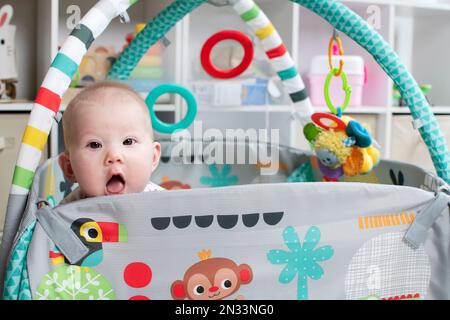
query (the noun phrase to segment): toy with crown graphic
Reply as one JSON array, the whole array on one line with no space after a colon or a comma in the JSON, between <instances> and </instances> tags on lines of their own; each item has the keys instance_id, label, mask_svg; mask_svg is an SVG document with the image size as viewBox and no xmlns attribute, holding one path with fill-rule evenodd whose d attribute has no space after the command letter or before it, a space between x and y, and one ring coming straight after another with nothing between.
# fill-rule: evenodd
<instances>
[{"instance_id":1,"label":"toy with crown graphic","mask_svg":"<svg viewBox=\"0 0 450 320\"><path fill-rule=\"evenodd\" d=\"M348 116L344 116L343 113L347 107L351 96L351 88L348 84L347 78L343 69L344 63L341 59L339 68L333 67L331 58L333 45L335 41L339 49L339 55L343 55L342 43L338 34L335 30L330 40L328 53L330 70L326 78L324 88L325 101L331 113L319 112L314 113L311 117L312 122L305 125L303 131L305 137L309 142L317 157L318 161L318 166L323 176L323 181L336 181L344 175L351 176L368 173L378 164L380 156L379 150L374 146L376 143L366 127L356 120ZM342 88L345 93L345 98L343 103L340 107L335 107L330 99L329 90L331 80L333 76L338 77L340 76L342 81Z\"/></svg>"}]
</instances>

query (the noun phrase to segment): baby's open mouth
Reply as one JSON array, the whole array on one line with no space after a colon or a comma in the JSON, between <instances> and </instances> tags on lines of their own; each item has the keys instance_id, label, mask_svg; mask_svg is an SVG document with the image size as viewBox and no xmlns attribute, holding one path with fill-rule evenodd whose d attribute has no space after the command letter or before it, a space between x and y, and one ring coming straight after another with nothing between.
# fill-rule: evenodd
<instances>
[{"instance_id":1,"label":"baby's open mouth","mask_svg":"<svg viewBox=\"0 0 450 320\"><path fill-rule=\"evenodd\" d=\"M121 175L113 175L109 180L106 185L106 189L109 195L110 194L118 194L122 193L125 188L125 181Z\"/></svg>"}]
</instances>

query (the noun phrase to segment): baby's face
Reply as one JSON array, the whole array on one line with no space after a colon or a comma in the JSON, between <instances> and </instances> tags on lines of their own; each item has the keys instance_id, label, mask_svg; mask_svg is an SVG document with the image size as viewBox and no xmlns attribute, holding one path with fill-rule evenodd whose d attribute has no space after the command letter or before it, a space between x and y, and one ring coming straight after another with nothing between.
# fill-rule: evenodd
<instances>
[{"instance_id":1,"label":"baby's face","mask_svg":"<svg viewBox=\"0 0 450 320\"><path fill-rule=\"evenodd\" d=\"M160 153L160 144L152 140L151 125L148 116L139 104L132 102L125 105L118 100L108 99L109 103L98 104L94 106L88 105L82 105L78 111L70 118L70 144L68 148L70 164L70 168L73 172L74 179L79 185L81 193L88 197L104 195L119 194L142 192L149 181L152 172L158 164Z\"/></svg>"}]
</instances>

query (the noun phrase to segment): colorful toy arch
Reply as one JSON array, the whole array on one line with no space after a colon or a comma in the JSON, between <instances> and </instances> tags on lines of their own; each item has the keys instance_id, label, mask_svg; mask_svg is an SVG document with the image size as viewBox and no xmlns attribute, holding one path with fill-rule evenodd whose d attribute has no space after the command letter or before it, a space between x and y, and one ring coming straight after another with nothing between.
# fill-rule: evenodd
<instances>
[{"instance_id":1,"label":"colorful toy arch","mask_svg":"<svg viewBox=\"0 0 450 320\"><path fill-rule=\"evenodd\" d=\"M327 21L335 28L344 33L368 51L385 71L393 80L410 108L413 119L420 119L423 125L418 129L427 146L438 175L446 181L450 182L450 154L447 143L440 129L436 119L426 99L415 80L390 46L372 27L359 16L343 4L337 1L329 0L290 0L312 11ZM283 83L293 102L293 112L302 123L311 116L311 104L304 88L303 82L277 32L261 9L251 0L229 0L228 2L256 34ZM206 0L188 0L186 1L176 1L163 11L138 34L135 40L124 52L112 68L109 75L114 79L126 79L148 49L152 45L184 16L206 2Z\"/></svg>"},{"instance_id":2,"label":"colorful toy arch","mask_svg":"<svg viewBox=\"0 0 450 320\"><path fill-rule=\"evenodd\" d=\"M124 14L129 7L135 4L138 0L100 0L83 18L64 43L54 60L37 94L23 138L14 173L9 199L3 239L1 245L1 271L5 269L6 255L10 250L14 235L21 221L32 182L56 114L60 109L61 98L67 89L83 57L92 43L106 28L113 19ZM330 23L333 27L347 35L367 50L393 80L410 108L413 118L422 122L419 131L428 148L438 175L446 181L450 183L450 155L448 146L430 107L416 82L389 45L379 34L360 17L340 2L333 0L291 0L309 9ZM251 0L229 0L228 2L253 31L260 41L292 100L293 114L304 124L309 121L312 111L311 105L302 80L291 58L274 27L260 8ZM126 79L147 50L179 21L186 15L207 1L203 0L175 0L145 27L136 37L113 66L109 75L111 79Z\"/></svg>"}]
</instances>

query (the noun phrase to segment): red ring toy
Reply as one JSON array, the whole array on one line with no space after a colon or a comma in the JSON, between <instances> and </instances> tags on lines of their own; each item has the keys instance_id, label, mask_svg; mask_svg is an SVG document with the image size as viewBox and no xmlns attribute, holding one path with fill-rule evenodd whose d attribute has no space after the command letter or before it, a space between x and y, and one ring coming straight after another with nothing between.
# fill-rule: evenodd
<instances>
[{"instance_id":1,"label":"red ring toy","mask_svg":"<svg viewBox=\"0 0 450 320\"><path fill-rule=\"evenodd\" d=\"M236 77L245 71L249 66L253 60L254 50L252 42L250 38L242 32L234 30L223 30L212 35L204 44L201 51L201 64L206 72L213 77L223 79L227 79ZM217 43L224 40L234 40L240 43L244 49L244 58L238 66L234 68L226 70L216 68L212 63L210 55L213 48Z\"/></svg>"},{"instance_id":2,"label":"red ring toy","mask_svg":"<svg viewBox=\"0 0 450 320\"><path fill-rule=\"evenodd\" d=\"M329 130L331 129L339 131L345 131L347 126L346 125L340 118L332 114L320 112L316 113L314 113L311 117L312 121L317 125L324 129ZM337 126L331 126L325 125L322 121L323 118L331 120L335 122Z\"/></svg>"}]
</instances>

